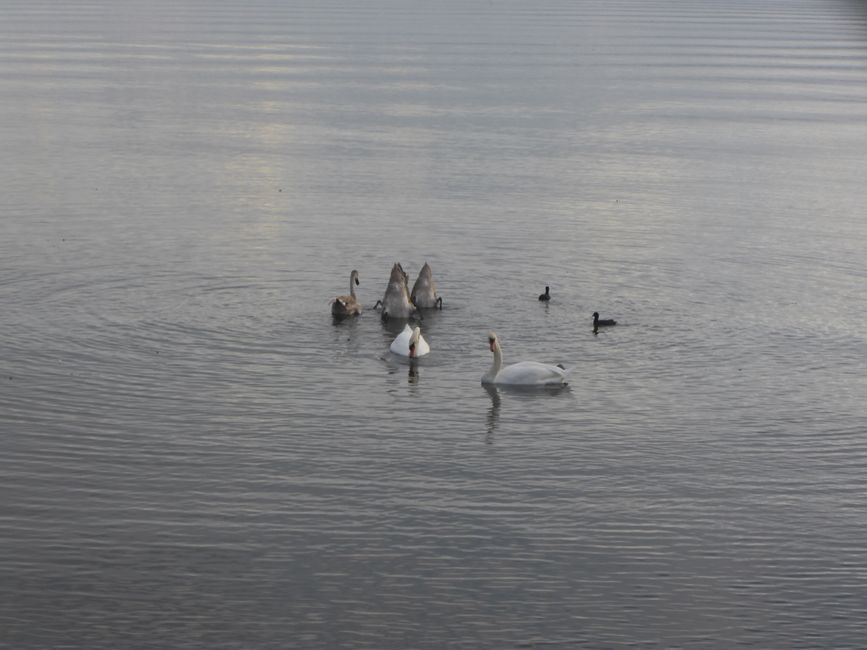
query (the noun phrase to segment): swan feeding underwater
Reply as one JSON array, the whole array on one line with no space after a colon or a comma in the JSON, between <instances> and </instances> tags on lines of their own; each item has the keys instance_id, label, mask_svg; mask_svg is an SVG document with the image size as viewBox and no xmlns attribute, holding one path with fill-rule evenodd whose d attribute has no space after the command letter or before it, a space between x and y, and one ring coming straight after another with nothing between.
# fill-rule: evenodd
<instances>
[{"instance_id":1,"label":"swan feeding underwater","mask_svg":"<svg viewBox=\"0 0 867 650\"><path fill-rule=\"evenodd\" d=\"M408 287L407 276L399 262L395 263L391 272L389 282L382 300L376 304L382 306L382 319L386 321L390 318L405 319L410 318L417 310L410 297Z\"/></svg>"},{"instance_id":2,"label":"swan feeding underwater","mask_svg":"<svg viewBox=\"0 0 867 650\"><path fill-rule=\"evenodd\" d=\"M417 308L429 309L434 308L442 309L442 298L437 295L436 284L433 279L431 267L425 262L412 289L410 296L411 300Z\"/></svg>"}]
</instances>

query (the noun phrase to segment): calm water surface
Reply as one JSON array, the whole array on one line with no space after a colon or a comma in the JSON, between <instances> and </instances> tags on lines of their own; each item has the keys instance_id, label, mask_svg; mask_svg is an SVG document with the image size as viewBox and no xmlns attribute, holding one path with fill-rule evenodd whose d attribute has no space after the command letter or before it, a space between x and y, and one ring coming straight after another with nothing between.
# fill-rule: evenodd
<instances>
[{"instance_id":1,"label":"calm water surface","mask_svg":"<svg viewBox=\"0 0 867 650\"><path fill-rule=\"evenodd\" d=\"M862 646L867 635L867 130L867 8L856 1L726 2L450 1L442 2L67 2L5 0L0 9L0 646L11 648L821 648ZM422 323L433 352L413 369L385 352L399 325L384 326L373 309L395 260L414 277L425 260L432 265L445 306ZM485 335L498 331L507 362L530 358L574 367L570 388L553 394L485 391L478 381L491 362ZM346 289L351 269L359 270L363 317L334 325L328 301ZM589 324L593 310L620 323L594 337ZM550 305L535 299L550 284Z\"/></svg>"}]
</instances>

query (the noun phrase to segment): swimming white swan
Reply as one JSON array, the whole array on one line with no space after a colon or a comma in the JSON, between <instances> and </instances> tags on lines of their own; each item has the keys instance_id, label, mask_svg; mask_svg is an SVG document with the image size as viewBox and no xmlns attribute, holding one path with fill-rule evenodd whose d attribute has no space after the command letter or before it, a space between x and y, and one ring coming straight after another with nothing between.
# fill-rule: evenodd
<instances>
[{"instance_id":1,"label":"swimming white swan","mask_svg":"<svg viewBox=\"0 0 867 650\"><path fill-rule=\"evenodd\" d=\"M361 304L357 300L355 292L355 286L359 284L358 270L353 270L350 275L350 295L337 296L332 302L331 310L333 316L340 318L351 316L359 315L362 310Z\"/></svg>"},{"instance_id":2,"label":"swimming white swan","mask_svg":"<svg viewBox=\"0 0 867 650\"><path fill-rule=\"evenodd\" d=\"M502 353L498 338L494 332L490 332L488 337L490 349L493 353L494 357L492 365L488 372L481 379L482 384L497 384L531 386L557 385L566 383L567 371L560 366L550 365L532 361L526 361L502 367Z\"/></svg>"},{"instance_id":3,"label":"swimming white swan","mask_svg":"<svg viewBox=\"0 0 867 650\"><path fill-rule=\"evenodd\" d=\"M386 320L390 318L406 319L411 317L417 310L411 300L408 288L407 276L399 263L395 263L392 269L388 285L382 300L378 301L377 305L382 305L382 319Z\"/></svg>"},{"instance_id":4,"label":"swimming white swan","mask_svg":"<svg viewBox=\"0 0 867 650\"><path fill-rule=\"evenodd\" d=\"M403 330L394 340L390 346L390 351L396 354L413 358L420 357L426 355L430 352L430 346L421 334L420 327L411 328L407 323Z\"/></svg>"},{"instance_id":5,"label":"swimming white swan","mask_svg":"<svg viewBox=\"0 0 867 650\"><path fill-rule=\"evenodd\" d=\"M432 308L442 308L442 298L437 295L436 288L436 284L433 279L431 267L425 262L412 289L411 296L412 302L419 308L427 309Z\"/></svg>"}]
</instances>

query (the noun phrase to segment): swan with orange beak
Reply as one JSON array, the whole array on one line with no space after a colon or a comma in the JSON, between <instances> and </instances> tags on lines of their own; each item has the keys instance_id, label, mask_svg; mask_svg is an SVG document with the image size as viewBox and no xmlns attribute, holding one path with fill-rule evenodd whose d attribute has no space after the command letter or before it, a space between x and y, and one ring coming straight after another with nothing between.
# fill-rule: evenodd
<instances>
[{"instance_id":1,"label":"swan with orange beak","mask_svg":"<svg viewBox=\"0 0 867 650\"><path fill-rule=\"evenodd\" d=\"M481 379L482 384L490 384L520 386L540 386L561 385L566 383L568 372L562 366L546 364L534 361L524 361L503 367L503 358L499 339L495 332L490 332L488 336L489 349L493 354L493 362L491 368Z\"/></svg>"},{"instance_id":2,"label":"swan with orange beak","mask_svg":"<svg viewBox=\"0 0 867 650\"><path fill-rule=\"evenodd\" d=\"M407 323L402 332L394 339L389 348L392 353L408 357L412 359L427 355L430 351L430 346L421 334L420 327L411 328Z\"/></svg>"}]
</instances>

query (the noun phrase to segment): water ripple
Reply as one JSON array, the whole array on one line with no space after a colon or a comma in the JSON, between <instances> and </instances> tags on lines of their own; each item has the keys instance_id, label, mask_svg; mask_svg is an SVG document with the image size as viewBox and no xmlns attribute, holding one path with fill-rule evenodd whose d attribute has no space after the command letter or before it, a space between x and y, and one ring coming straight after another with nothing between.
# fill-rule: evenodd
<instances>
[{"instance_id":1,"label":"water ripple","mask_svg":"<svg viewBox=\"0 0 867 650\"><path fill-rule=\"evenodd\" d=\"M0 160L7 172L0 218L0 524L0 645L11 647L405 648L686 647L854 647L865 637L863 476L867 460L863 331L865 16L845 2L664 4L467 3L168 3L120 6L9 1L0 11ZM372 308L396 259L413 275L426 259L434 268L446 307L421 322L433 354L413 365L386 353L397 329ZM537 359L573 367L569 389L552 393L485 390L478 381L491 361L485 338L491 328L503 339L506 360ZM334 324L327 309L353 267L361 272L362 317ZM593 335L592 311L618 318L619 326ZM534 300L546 283L553 288L550 305Z\"/></svg>"}]
</instances>

